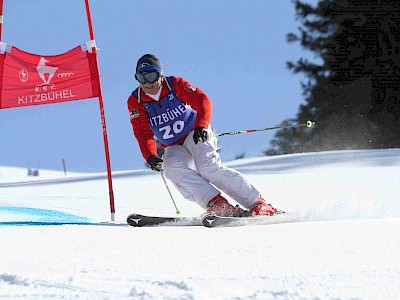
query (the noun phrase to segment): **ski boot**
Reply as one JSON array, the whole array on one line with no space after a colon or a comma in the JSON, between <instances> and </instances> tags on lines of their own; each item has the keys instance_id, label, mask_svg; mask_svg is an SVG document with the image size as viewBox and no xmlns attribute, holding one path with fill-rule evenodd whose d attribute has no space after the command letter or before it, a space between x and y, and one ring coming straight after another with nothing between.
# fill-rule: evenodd
<instances>
[{"instance_id":1,"label":"ski boot","mask_svg":"<svg viewBox=\"0 0 400 300\"><path fill-rule=\"evenodd\" d=\"M245 215L245 211L237 205L236 207L232 205L220 194L219 194L210 200L207 206L207 210L205 214L208 215L214 215L226 217L240 217Z\"/></svg>"},{"instance_id":2,"label":"ski boot","mask_svg":"<svg viewBox=\"0 0 400 300\"><path fill-rule=\"evenodd\" d=\"M279 212L278 211L276 208L272 207L272 205L267 203L265 199L260 195L255 201L250 209L250 216L255 217L253 216L272 215L273 215Z\"/></svg>"}]
</instances>

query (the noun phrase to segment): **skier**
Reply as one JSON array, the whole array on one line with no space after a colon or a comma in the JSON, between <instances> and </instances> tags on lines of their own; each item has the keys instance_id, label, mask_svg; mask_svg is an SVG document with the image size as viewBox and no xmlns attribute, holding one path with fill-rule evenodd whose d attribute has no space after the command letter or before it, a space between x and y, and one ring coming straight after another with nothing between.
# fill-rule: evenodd
<instances>
[{"instance_id":1,"label":"skier","mask_svg":"<svg viewBox=\"0 0 400 300\"><path fill-rule=\"evenodd\" d=\"M128 107L130 114L130 120L143 157L154 171L163 171L165 175L185 198L196 203L206 210L206 214L212 214L221 216L268 215L277 213L277 209L268 204L258 191L244 175L233 169L222 166L220 156L217 152L217 140L214 136L210 124L212 109L211 101L203 91L182 78L172 76L168 77L163 75L162 67L159 59L154 54L145 54L137 62L135 78L139 83L139 87L133 91L128 100ZM221 195L221 191L228 195L248 210L232 205ZM165 149L163 158L158 157L155 137Z\"/></svg>"}]
</instances>

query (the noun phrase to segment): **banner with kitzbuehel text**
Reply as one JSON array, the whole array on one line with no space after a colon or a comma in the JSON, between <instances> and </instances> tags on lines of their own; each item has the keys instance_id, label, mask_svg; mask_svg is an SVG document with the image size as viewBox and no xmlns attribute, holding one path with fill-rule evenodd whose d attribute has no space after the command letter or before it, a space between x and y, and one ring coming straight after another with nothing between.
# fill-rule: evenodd
<instances>
[{"instance_id":1,"label":"banner with kitzbuehel text","mask_svg":"<svg viewBox=\"0 0 400 300\"><path fill-rule=\"evenodd\" d=\"M0 109L18 107L56 103L98 97L100 93L99 75L96 57L96 53L88 51L86 44L77 47L65 53L51 56L32 54L21 50L13 46L1 42L0 49Z\"/></svg>"}]
</instances>

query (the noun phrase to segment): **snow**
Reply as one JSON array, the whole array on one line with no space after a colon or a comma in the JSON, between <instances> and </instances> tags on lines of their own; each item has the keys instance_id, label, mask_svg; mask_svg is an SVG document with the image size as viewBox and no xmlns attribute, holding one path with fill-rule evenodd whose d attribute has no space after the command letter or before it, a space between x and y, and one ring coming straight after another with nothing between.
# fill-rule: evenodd
<instances>
[{"instance_id":1,"label":"snow","mask_svg":"<svg viewBox=\"0 0 400 300\"><path fill-rule=\"evenodd\" d=\"M400 176L400 149L381 150L341 151L243 159L224 164L244 172L270 201L277 208L298 213L302 222L259 226L209 229L201 226L134 228L123 224L127 215L133 212L157 215L175 215L175 209L160 175L147 170L115 172L113 181L116 206L116 223L109 226L84 224L110 220L107 178L105 173L67 173L40 169L40 177L27 177L27 169L0 167L0 298L13 299L41 299L46 298L73 299L400 299L400 205L398 187ZM170 187L182 216L199 216L203 211L194 204L184 200L170 182Z\"/></svg>"}]
</instances>

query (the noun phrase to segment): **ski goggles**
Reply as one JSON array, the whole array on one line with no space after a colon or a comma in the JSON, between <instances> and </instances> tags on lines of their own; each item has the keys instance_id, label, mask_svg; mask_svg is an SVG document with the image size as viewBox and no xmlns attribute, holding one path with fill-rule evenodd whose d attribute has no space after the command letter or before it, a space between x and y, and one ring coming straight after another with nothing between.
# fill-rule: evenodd
<instances>
[{"instance_id":1,"label":"ski goggles","mask_svg":"<svg viewBox=\"0 0 400 300\"><path fill-rule=\"evenodd\" d=\"M148 71L150 72L137 73L136 72L135 77L138 82L142 84L145 84L146 82L151 83L153 83L157 81L160 77L160 72L156 71Z\"/></svg>"}]
</instances>

